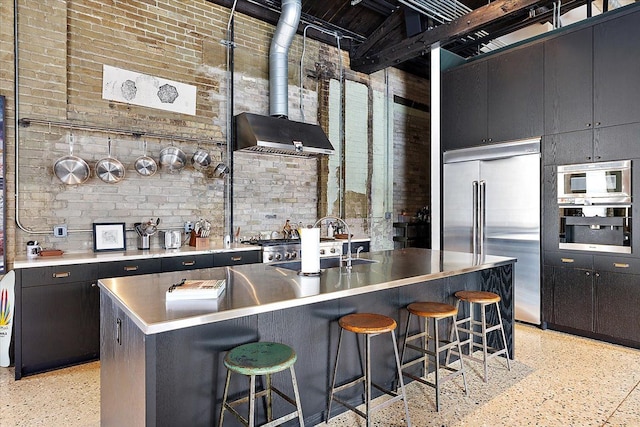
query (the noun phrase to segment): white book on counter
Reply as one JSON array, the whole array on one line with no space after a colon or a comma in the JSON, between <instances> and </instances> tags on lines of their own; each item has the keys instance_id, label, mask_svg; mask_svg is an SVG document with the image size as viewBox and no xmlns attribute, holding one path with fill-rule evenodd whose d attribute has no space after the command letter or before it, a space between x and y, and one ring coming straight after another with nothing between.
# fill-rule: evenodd
<instances>
[{"instance_id":1,"label":"white book on counter","mask_svg":"<svg viewBox=\"0 0 640 427\"><path fill-rule=\"evenodd\" d=\"M166 300L170 301L196 299L214 299L219 297L226 287L226 283L225 279L215 279L213 280L183 280L181 283L173 285L166 291Z\"/></svg>"}]
</instances>

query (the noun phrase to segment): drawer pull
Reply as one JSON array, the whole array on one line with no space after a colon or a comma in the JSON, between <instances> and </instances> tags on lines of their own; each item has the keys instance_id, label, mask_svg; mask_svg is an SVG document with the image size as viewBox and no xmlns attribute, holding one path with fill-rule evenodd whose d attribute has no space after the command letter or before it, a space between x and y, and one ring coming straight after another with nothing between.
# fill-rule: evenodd
<instances>
[{"instance_id":1,"label":"drawer pull","mask_svg":"<svg viewBox=\"0 0 640 427\"><path fill-rule=\"evenodd\" d=\"M56 272L58 273L53 273L53 278L65 278L70 277L71 273L72 272Z\"/></svg>"},{"instance_id":2,"label":"drawer pull","mask_svg":"<svg viewBox=\"0 0 640 427\"><path fill-rule=\"evenodd\" d=\"M561 258L561 262L564 263L573 263L574 261L574 259L570 258Z\"/></svg>"},{"instance_id":3,"label":"drawer pull","mask_svg":"<svg viewBox=\"0 0 640 427\"><path fill-rule=\"evenodd\" d=\"M122 320L119 318L117 318L116 321L116 338L115 336L116 342L117 344L122 345Z\"/></svg>"},{"instance_id":4,"label":"drawer pull","mask_svg":"<svg viewBox=\"0 0 640 427\"><path fill-rule=\"evenodd\" d=\"M139 268L139 266L125 266L124 269L124 271L128 272L137 271Z\"/></svg>"},{"instance_id":5,"label":"drawer pull","mask_svg":"<svg viewBox=\"0 0 640 427\"><path fill-rule=\"evenodd\" d=\"M628 268L631 266L627 263L615 263L615 262L613 263L614 267L619 268Z\"/></svg>"},{"instance_id":6,"label":"drawer pull","mask_svg":"<svg viewBox=\"0 0 640 427\"><path fill-rule=\"evenodd\" d=\"M190 260L192 261L183 261L182 264L184 266L192 266L196 264L196 261L194 260Z\"/></svg>"},{"instance_id":7,"label":"drawer pull","mask_svg":"<svg viewBox=\"0 0 640 427\"><path fill-rule=\"evenodd\" d=\"M240 256L235 256L231 257L231 260L234 261L241 261L242 259L242 257Z\"/></svg>"}]
</instances>

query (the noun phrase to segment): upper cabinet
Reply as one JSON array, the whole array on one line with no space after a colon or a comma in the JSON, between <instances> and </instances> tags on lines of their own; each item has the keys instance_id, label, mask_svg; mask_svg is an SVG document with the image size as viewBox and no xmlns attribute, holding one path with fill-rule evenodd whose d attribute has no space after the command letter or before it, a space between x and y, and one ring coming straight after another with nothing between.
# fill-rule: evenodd
<instances>
[{"instance_id":1,"label":"upper cabinet","mask_svg":"<svg viewBox=\"0 0 640 427\"><path fill-rule=\"evenodd\" d=\"M544 43L545 113L545 134L556 134L566 132L640 122L640 85L634 84L640 74L640 55L634 54L640 44L640 28L639 21L640 13L633 13L586 28L558 36Z\"/></svg>"},{"instance_id":2,"label":"upper cabinet","mask_svg":"<svg viewBox=\"0 0 640 427\"><path fill-rule=\"evenodd\" d=\"M443 75L442 84L442 145L445 150L449 150L482 144L487 139L487 61L482 61L463 66L452 70Z\"/></svg>"},{"instance_id":3,"label":"upper cabinet","mask_svg":"<svg viewBox=\"0 0 640 427\"><path fill-rule=\"evenodd\" d=\"M594 45L594 121L602 126L610 126L629 123L640 122L640 85L638 81L640 74L640 56L638 52L640 45L640 12L635 12L593 26Z\"/></svg>"},{"instance_id":4,"label":"upper cabinet","mask_svg":"<svg viewBox=\"0 0 640 427\"><path fill-rule=\"evenodd\" d=\"M442 144L444 151L448 150L480 145L486 143L509 141L543 135L543 49L541 44L534 44L483 60L462 66L444 73L442 80Z\"/></svg>"},{"instance_id":5,"label":"upper cabinet","mask_svg":"<svg viewBox=\"0 0 640 427\"><path fill-rule=\"evenodd\" d=\"M545 127L544 164L560 164L640 158L640 146L637 135L640 128L640 86L634 83L640 73L640 56L633 53L640 44L640 12L633 12L592 26L563 34L544 42L544 67L545 89L544 105Z\"/></svg>"},{"instance_id":6,"label":"upper cabinet","mask_svg":"<svg viewBox=\"0 0 640 427\"><path fill-rule=\"evenodd\" d=\"M592 28L587 28L554 38L544 43L544 68L545 92L544 101L545 133L548 135L593 128L593 79Z\"/></svg>"},{"instance_id":7,"label":"upper cabinet","mask_svg":"<svg viewBox=\"0 0 640 427\"><path fill-rule=\"evenodd\" d=\"M543 47L540 43L520 48L488 60L488 135L492 142L515 140L532 137L540 137L543 133Z\"/></svg>"}]
</instances>

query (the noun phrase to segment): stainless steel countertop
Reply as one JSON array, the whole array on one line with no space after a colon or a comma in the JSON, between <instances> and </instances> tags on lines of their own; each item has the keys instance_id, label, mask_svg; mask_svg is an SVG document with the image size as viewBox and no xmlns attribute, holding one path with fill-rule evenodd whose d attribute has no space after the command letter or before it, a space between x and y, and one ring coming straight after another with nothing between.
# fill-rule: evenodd
<instances>
[{"instance_id":1,"label":"stainless steel countertop","mask_svg":"<svg viewBox=\"0 0 640 427\"><path fill-rule=\"evenodd\" d=\"M24 255L15 258L13 268L16 269L65 265L78 264L84 264L102 262L111 262L128 260L173 257L188 255L198 255L202 254L231 252L255 250L261 250L260 246L232 243L228 248L222 243L211 243L210 247L206 248L198 248L187 246L183 246L177 249L162 249L140 250L135 249L123 251L91 252L71 252L65 253L61 256L53 256L28 258Z\"/></svg>"},{"instance_id":2,"label":"stainless steel countertop","mask_svg":"<svg viewBox=\"0 0 640 427\"><path fill-rule=\"evenodd\" d=\"M256 314L325 301L462 274L508 264L517 261L513 258L486 255L481 257L466 253L413 248L361 254L361 258L372 259L375 263L354 265L350 273L344 268L335 268L323 270L319 277L301 277L294 271L278 267L274 264L255 264L107 279L100 279L99 285L103 291L122 308L144 333L148 335ZM166 301L165 292L173 284L185 279L226 279L226 289L217 300Z\"/></svg>"}]
</instances>

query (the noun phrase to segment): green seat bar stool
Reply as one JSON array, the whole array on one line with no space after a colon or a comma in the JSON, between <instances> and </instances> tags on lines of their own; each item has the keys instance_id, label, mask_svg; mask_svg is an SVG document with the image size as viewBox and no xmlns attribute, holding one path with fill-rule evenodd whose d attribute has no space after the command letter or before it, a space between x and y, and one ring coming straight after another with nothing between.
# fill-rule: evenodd
<instances>
[{"instance_id":1,"label":"green seat bar stool","mask_svg":"<svg viewBox=\"0 0 640 427\"><path fill-rule=\"evenodd\" d=\"M405 332L405 338L401 355L401 367L403 375L417 381L434 388L436 392L436 410L440 411L440 387L442 383L449 381L461 375L463 379L465 394L468 395L464 366L462 359L460 359L460 368L453 367L448 364L441 364L440 359L445 357L444 353L455 347L461 354L460 340L456 324L457 308L450 304L435 302L415 302L407 306L408 316ZM448 319L451 321L451 335L450 339L440 336L439 321ZM409 336L410 325L413 317L424 320L424 328ZM421 362L423 366L423 376L414 375L407 369ZM429 372L429 364L433 359L435 381L430 381L426 379ZM420 353L422 355L405 362L405 356L408 350ZM450 371L447 375L442 376L441 369ZM417 340L421 340L421 345L412 344ZM432 328L430 332L429 319L432 319ZM431 341L432 349L428 348Z\"/></svg>"},{"instance_id":2,"label":"green seat bar stool","mask_svg":"<svg viewBox=\"0 0 640 427\"><path fill-rule=\"evenodd\" d=\"M369 313L354 313L339 318L340 332L331 388L329 397L326 423L330 421L331 407L334 400L346 407L365 419L367 427L371 426L371 415L374 411L382 409L399 400L403 400L407 427L411 426L404 384L401 373L400 362L395 334L396 324L395 320L387 316ZM395 362L401 393L389 390L371 381L371 364L370 357L371 338L387 332L391 335L395 358ZM365 336L365 362L361 376L356 379L336 387L336 380L343 334L345 330L356 334ZM357 385L364 382L365 402L365 412L360 410L345 400L338 397L336 393ZM393 397L372 407L371 397L372 386Z\"/></svg>"},{"instance_id":3,"label":"green seat bar stool","mask_svg":"<svg viewBox=\"0 0 640 427\"><path fill-rule=\"evenodd\" d=\"M484 382L488 382L488 362L495 357L505 355L508 371L511 368L508 350L499 304L501 297L496 293L484 291L459 291L454 294L457 299L456 306L458 310L461 303L469 303L469 315L457 320L458 331L464 335L466 334L466 338L460 342L463 349L467 346L468 352L462 356L466 359L484 364ZM494 331L498 331L500 335L502 348L491 347L488 343L488 334ZM487 307L495 307L498 321L494 324L488 324L487 319ZM480 305L480 320L474 319L474 304ZM482 358L474 357L474 349L482 349ZM452 348L447 357L447 364L451 353L455 353L462 354ZM476 342L475 337L481 337L481 343Z\"/></svg>"},{"instance_id":4,"label":"green seat bar stool","mask_svg":"<svg viewBox=\"0 0 640 427\"><path fill-rule=\"evenodd\" d=\"M238 346L229 351L225 357L224 364L227 369L227 373L219 424L222 427L225 411L231 412L246 426L255 427L255 406L257 398L266 397L267 409L267 422L260 427L269 427L279 425L287 421L297 418L300 426L304 426L304 422L294 367L297 357L295 351L287 345L271 342L255 342ZM230 378L232 373L239 374L250 377L250 389L248 395L230 402L227 401L229 389ZM291 398L274 386L271 380L271 375L283 371L289 367L295 400ZM273 420L272 407L272 392L274 392L296 408L295 411ZM244 418L233 406L248 402L249 408L248 419ZM261 391L256 391L256 376L266 376L266 387Z\"/></svg>"}]
</instances>

